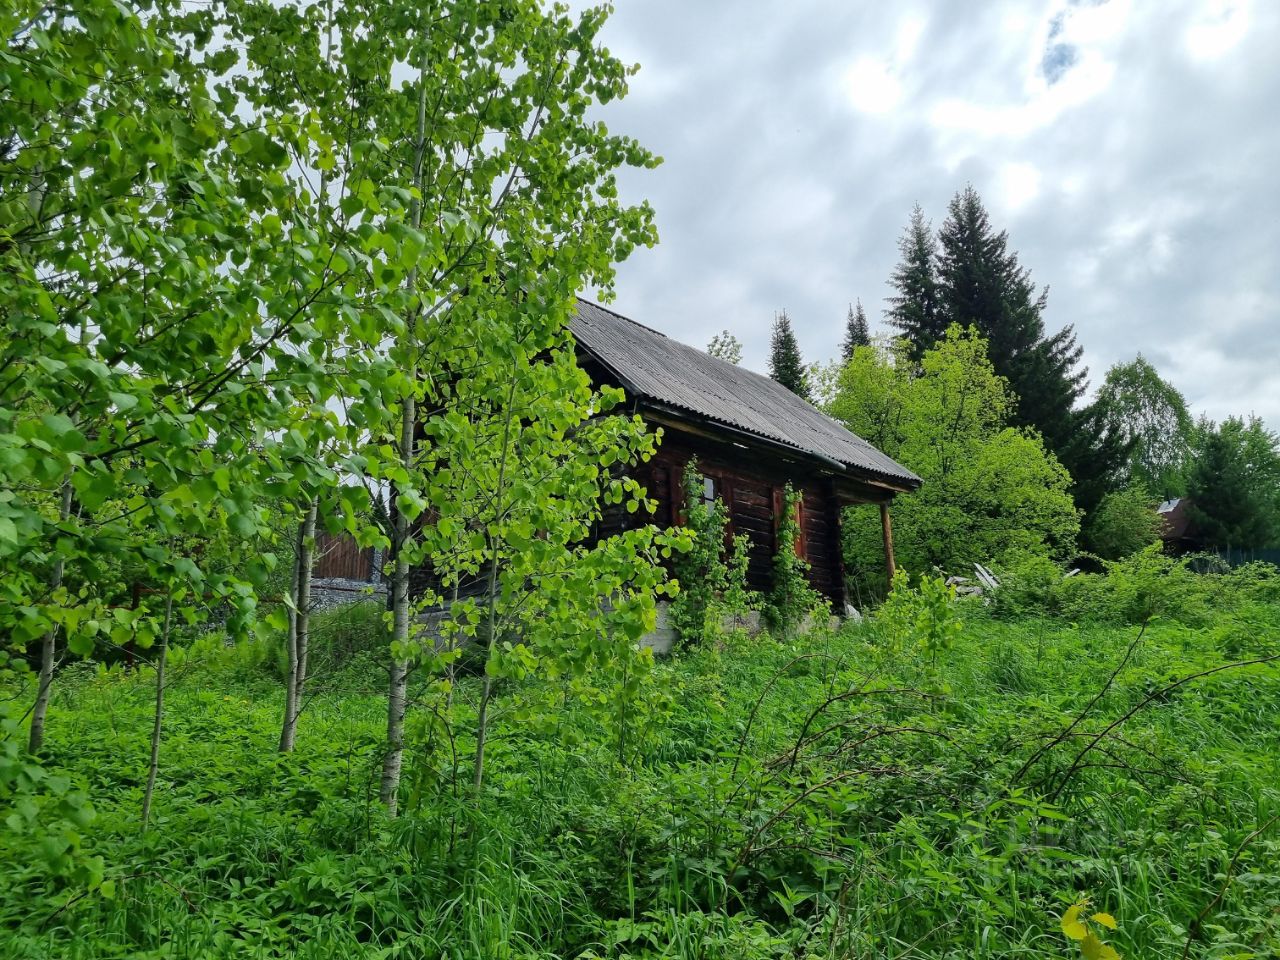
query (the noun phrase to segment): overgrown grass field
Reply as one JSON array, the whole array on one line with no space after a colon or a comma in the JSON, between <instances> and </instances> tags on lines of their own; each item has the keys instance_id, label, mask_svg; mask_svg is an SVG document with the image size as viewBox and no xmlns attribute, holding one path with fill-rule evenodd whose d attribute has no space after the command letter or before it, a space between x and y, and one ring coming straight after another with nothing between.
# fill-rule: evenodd
<instances>
[{"instance_id":1,"label":"overgrown grass field","mask_svg":"<svg viewBox=\"0 0 1280 960\"><path fill-rule=\"evenodd\" d=\"M534 728L511 711L498 718L485 790L469 788L467 737L417 718L399 820L387 821L376 800L385 721L377 615L357 608L324 616L316 637L323 665L292 756L275 753L283 698L271 647L204 641L174 656L155 813L147 833L139 825L154 689L148 673L88 668L59 686L49 725L50 763L88 789L97 817L82 833L88 852L103 856L111 886L87 896L49 882L32 863L5 869L0 955L14 957L768 958L1061 958L1081 954L1060 918L1082 896L1117 923L1092 928L1124 957L1280 957L1280 676L1275 665L1280 609L1274 578L1213 592L1111 581L1066 589L1024 575L999 604L956 603L944 631L933 630L920 603L788 643L731 634L657 664L644 717L627 738L569 699L555 723ZM476 680L466 679L454 695L472 697Z\"/></svg>"}]
</instances>

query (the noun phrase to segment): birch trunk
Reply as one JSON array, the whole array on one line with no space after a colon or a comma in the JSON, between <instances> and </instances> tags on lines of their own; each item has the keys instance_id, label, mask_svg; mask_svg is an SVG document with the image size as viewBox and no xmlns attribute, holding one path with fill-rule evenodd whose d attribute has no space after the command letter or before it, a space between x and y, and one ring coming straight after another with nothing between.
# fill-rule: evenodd
<instances>
[{"instance_id":1,"label":"birch trunk","mask_svg":"<svg viewBox=\"0 0 1280 960\"><path fill-rule=\"evenodd\" d=\"M51 627L43 636L41 646L41 658L36 699L33 706L27 751L35 755L42 749L48 706L50 697L57 652L57 627ZM72 488L69 478L63 485L59 516L60 523L65 523L70 517L72 497ZM51 592L57 590L62 584L64 573L64 561L60 558L55 561L51 581Z\"/></svg>"},{"instance_id":2,"label":"birch trunk","mask_svg":"<svg viewBox=\"0 0 1280 960\"><path fill-rule=\"evenodd\" d=\"M497 645L497 627L496 604L500 538L500 528L504 507L506 469L509 450L514 398L516 386L516 373L513 369L506 406L495 496L495 513L492 554L487 587L488 610L487 615L488 634L485 678L477 717L476 740L476 750L473 785L477 789L482 786L487 735L488 708L492 697L493 679L487 668L488 658L492 657Z\"/></svg>"},{"instance_id":3,"label":"birch trunk","mask_svg":"<svg viewBox=\"0 0 1280 960\"><path fill-rule=\"evenodd\" d=\"M313 554L317 501L312 500L299 528L292 592L293 605L289 615L289 631L287 639L288 669L285 712L279 744L279 753L289 753L294 749L298 715L300 711L307 673L307 659Z\"/></svg>"},{"instance_id":4,"label":"birch trunk","mask_svg":"<svg viewBox=\"0 0 1280 960\"><path fill-rule=\"evenodd\" d=\"M143 833L148 828L158 770L159 755L162 737L167 651L169 645L172 617L172 592L166 596L165 620L157 657L155 702L150 749L150 758L141 816Z\"/></svg>"},{"instance_id":5,"label":"birch trunk","mask_svg":"<svg viewBox=\"0 0 1280 960\"><path fill-rule=\"evenodd\" d=\"M392 580L393 631L391 640L393 652L389 678L387 722L387 741L380 787L380 799L392 817L398 813L398 794L403 764L404 731L409 663L402 655L410 638L409 619L409 518L397 505L393 534L396 552ZM412 477L415 463L417 344L419 310L413 313L401 344L406 347L410 393L403 399L399 448L400 462L406 474ZM419 196L412 201L410 219L414 228L420 228L422 220L423 170L426 145L426 76L429 65L429 52L424 48L419 68L417 115L413 180ZM410 270L406 282L410 290L417 284L418 269L416 263ZM397 487L393 484L391 495L396 497Z\"/></svg>"},{"instance_id":6,"label":"birch trunk","mask_svg":"<svg viewBox=\"0 0 1280 960\"><path fill-rule=\"evenodd\" d=\"M318 500L312 499L303 524L302 546L300 551L299 586L297 597L297 671L295 711L293 717L293 725L296 731L297 717L301 709L306 686L309 676L309 629L312 595L315 537L318 508Z\"/></svg>"},{"instance_id":7,"label":"birch trunk","mask_svg":"<svg viewBox=\"0 0 1280 960\"><path fill-rule=\"evenodd\" d=\"M294 562L289 589L287 608L288 624L286 639L287 669L286 676L286 699L278 750L283 753L292 750L291 719L296 713L297 695L296 679L297 675L297 606L299 573L302 547L301 540L301 525L299 525L299 536L296 542Z\"/></svg>"},{"instance_id":8,"label":"birch trunk","mask_svg":"<svg viewBox=\"0 0 1280 960\"><path fill-rule=\"evenodd\" d=\"M403 763L404 735L404 721L407 697L408 661L395 651L393 655L389 678L387 736L387 746L380 787L380 798L393 818L398 810L398 793ZM401 648L409 640L409 606L408 591L409 569L408 550L409 521L404 509L397 509L394 522L394 536L396 552L392 581L392 598L393 620L392 645ZM416 419L414 398L410 395L403 403L401 448L406 470L412 461L413 433Z\"/></svg>"}]
</instances>

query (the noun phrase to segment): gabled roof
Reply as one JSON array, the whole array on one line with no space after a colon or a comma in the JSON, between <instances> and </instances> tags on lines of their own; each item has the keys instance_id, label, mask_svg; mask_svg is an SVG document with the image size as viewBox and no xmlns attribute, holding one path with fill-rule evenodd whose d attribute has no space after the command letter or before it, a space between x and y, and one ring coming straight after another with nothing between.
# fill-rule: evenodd
<instances>
[{"instance_id":1,"label":"gabled roof","mask_svg":"<svg viewBox=\"0 0 1280 960\"><path fill-rule=\"evenodd\" d=\"M579 345L618 377L619 385L638 398L685 411L768 440L862 476L884 481L898 488L916 488L920 478L770 378L716 358L600 306L581 299L570 329Z\"/></svg>"}]
</instances>

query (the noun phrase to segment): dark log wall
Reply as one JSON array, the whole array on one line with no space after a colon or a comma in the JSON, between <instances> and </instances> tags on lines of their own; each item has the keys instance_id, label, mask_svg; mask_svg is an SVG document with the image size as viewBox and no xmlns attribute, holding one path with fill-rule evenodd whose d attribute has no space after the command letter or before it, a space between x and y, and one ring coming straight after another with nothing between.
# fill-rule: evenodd
<instances>
[{"instance_id":1,"label":"dark log wall","mask_svg":"<svg viewBox=\"0 0 1280 960\"><path fill-rule=\"evenodd\" d=\"M761 592L771 589L778 520L785 486L788 481L804 494L800 507L802 536L798 548L811 565L811 583L821 593L839 606L843 603L843 578L838 526L838 508L829 478L812 471L802 462L776 460L759 451L747 451L732 442L723 443L666 429L657 456L635 472L658 509L652 514L631 517L663 526L678 524L683 499L682 479L687 462L696 457L699 471L714 481L716 495L726 503L730 517L730 536L745 534L749 540L748 585Z\"/></svg>"},{"instance_id":2,"label":"dark log wall","mask_svg":"<svg viewBox=\"0 0 1280 960\"><path fill-rule=\"evenodd\" d=\"M771 483L735 472L721 473L720 494L729 509L731 537L744 533L750 540L748 571L748 583L753 590L768 590L772 583L772 562L775 551L777 517L774 504L774 487Z\"/></svg>"},{"instance_id":3,"label":"dark log wall","mask_svg":"<svg viewBox=\"0 0 1280 960\"><path fill-rule=\"evenodd\" d=\"M833 515L833 498L828 487L826 492L810 487L804 488L801 506L801 517L803 532L803 555L812 567L811 582L825 596L839 603L843 603L843 578L838 526Z\"/></svg>"},{"instance_id":4,"label":"dark log wall","mask_svg":"<svg viewBox=\"0 0 1280 960\"><path fill-rule=\"evenodd\" d=\"M374 552L372 548L360 548L351 534L343 533L335 535L323 530L317 533L314 554L313 576L320 579L337 578L369 582L374 579Z\"/></svg>"}]
</instances>

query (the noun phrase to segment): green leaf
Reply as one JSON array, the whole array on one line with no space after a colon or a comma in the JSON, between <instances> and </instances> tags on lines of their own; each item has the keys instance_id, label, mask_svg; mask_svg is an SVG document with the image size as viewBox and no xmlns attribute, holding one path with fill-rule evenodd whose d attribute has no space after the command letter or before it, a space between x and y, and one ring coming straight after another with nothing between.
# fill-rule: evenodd
<instances>
[{"instance_id":1,"label":"green leaf","mask_svg":"<svg viewBox=\"0 0 1280 960\"><path fill-rule=\"evenodd\" d=\"M108 396L113 404L122 412L130 410L137 406L138 402L137 397L131 394L116 392L109 392Z\"/></svg>"},{"instance_id":2,"label":"green leaf","mask_svg":"<svg viewBox=\"0 0 1280 960\"><path fill-rule=\"evenodd\" d=\"M1088 927L1079 919L1086 906L1085 902L1079 902L1066 909L1060 920L1060 925L1063 933L1072 940L1083 941L1089 934Z\"/></svg>"},{"instance_id":3,"label":"green leaf","mask_svg":"<svg viewBox=\"0 0 1280 960\"><path fill-rule=\"evenodd\" d=\"M80 657L86 657L92 654L95 644L93 635L85 631L73 631L68 634L67 643L71 652Z\"/></svg>"}]
</instances>

